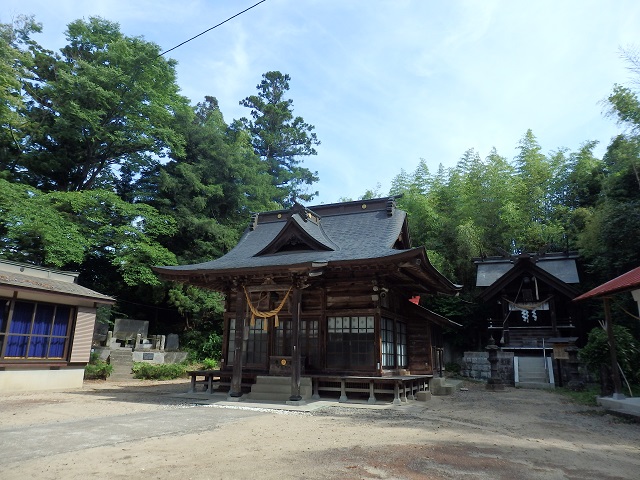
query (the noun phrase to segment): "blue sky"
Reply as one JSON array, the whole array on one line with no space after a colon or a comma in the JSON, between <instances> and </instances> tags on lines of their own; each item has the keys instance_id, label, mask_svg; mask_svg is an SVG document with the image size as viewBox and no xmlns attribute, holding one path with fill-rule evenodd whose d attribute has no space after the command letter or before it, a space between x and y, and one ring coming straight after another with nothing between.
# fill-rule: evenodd
<instances>
[{"instance_id":1,"label":"blue sky","mask_svg":"<svg viewBox=\"0 0 640 480\"><path fill-rule=\"evenodd\" d=\"M316 127L319 140L318 155L305 160L305 166L320 173L319 195L313 203L331 203L342 197L355 198L380 184L382 194L387 194L391 179L403 169L411 173L422 157L434 173L440 164L451 168L468 148L473 148L485 158L494 146L502 156L513 159L518 141L530 127L546 154L564 146L574 151L587 139L601 142L597 152L600 156L613 136L623 130L607 116L604 101L615 83L632 84L619 48L640 47L640 3L636 0L485 0L481 1L357 0L268 0L252 10L168 54L178 62L178 84L193 104L210 95L217 97L227 123L250 112L237 102L254 93L263 73L276 69L291 76L290 98L294 100L294 112ZM64 32L69 21L96 15L119 23L126 36L141 36L167 50L252 5L258 0L92 0L3 0L0 22L8 22L19 14L34 14L45 30L35 38L44 46L56 50L65 45Z\"/></svg>"}]
</instances>

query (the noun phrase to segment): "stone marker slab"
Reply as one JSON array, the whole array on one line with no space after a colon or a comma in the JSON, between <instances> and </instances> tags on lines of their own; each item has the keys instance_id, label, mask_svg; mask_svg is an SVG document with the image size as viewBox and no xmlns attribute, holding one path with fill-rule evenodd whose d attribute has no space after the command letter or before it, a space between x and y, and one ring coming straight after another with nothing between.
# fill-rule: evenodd
<instances>
[{"instance_id":1,"label":"stone marker slab","mask_svg":"<svg viewBox=\"0 0 640 480\"><path fill-rule=\"evenodd\" d=\"M176 334L168 334L166 337L165 350L174 351L179 349L179 336Z\"/></svg>"},{"instance_id":2,"label":"stone marker slab","mask_svg":"<svg viewBox=\"0 0 640 480\"><path fill-rule=\"evenodd\" d=\"M113 332L113 338L121 340L135 338L139 334L143 339L148 337L149 322L140 320L128 319L115 319L115 322Z\"/></svg>"}]
</instances>

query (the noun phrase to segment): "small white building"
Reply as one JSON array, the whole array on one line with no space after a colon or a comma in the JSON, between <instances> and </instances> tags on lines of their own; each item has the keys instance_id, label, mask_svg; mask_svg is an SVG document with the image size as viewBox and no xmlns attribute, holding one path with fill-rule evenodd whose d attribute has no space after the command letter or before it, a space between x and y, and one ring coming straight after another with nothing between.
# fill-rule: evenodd
<instances>
[{"instance_id":1,"label":"small white building","mask_svg":"<svg viewBox=\"0 0 640 480\"><path fill-rule=\"evenodd\" d=\"M111 305L116 302L114 298L96 292L76 284L78 273L58 271L0 259L0 392L15 392L40 390L58 390L82 387L85 366L89 361L97 308L101 304Z\"/></svg>"}]
</instances>

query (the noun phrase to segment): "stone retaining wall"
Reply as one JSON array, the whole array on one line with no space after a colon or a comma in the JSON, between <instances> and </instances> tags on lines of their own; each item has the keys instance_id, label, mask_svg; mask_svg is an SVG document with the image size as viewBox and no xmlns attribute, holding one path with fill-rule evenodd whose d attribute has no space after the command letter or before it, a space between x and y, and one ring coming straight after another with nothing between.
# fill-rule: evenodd
<instances>
[{"instance_id":1,"label":"stone retaining wall","mask_svg":"<svg viewBox=\"0 0 640 480\"><path fill-rule=\"evenodd\" d=\"M138 350L131 353L133 362L145 362L161 364L179 363L185 361L187 356L187 352L174 352L151 350ZM96 346L92 347L92 352L98 354L101 360L106 361L111 353L111 349L107 347ZM129 349L121 349L124 351L131 352Z\"/></svg>"},{"instance_id":2,"label":"stone retaining wall","mask_svg":"<svg viewBox=\"0 0 640 480\"><path fill-rule=\"evenodd\" d=\"M465 352L461 364L461 374L466 377L481 380L488 380L490 377L490 364L488 360L488 352ZM498 364L498 373L505 385L515 385L514 377L513 360L514 355L513 352L497 352Z\"/></svg>"}]
</instances>

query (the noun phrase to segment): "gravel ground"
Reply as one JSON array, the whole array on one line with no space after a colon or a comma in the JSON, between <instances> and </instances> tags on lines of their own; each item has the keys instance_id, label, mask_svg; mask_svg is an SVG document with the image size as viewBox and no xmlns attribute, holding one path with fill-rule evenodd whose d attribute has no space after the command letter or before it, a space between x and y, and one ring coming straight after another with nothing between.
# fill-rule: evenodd
<instances>
[{"instance_id":1,"label":"gravel ground","mask_svg":"<svg viewBox=\"0 0 640 480\"><path fill-rule=\"evenodd\" d=\"M323 408L307 411L277 410L266 404L261 408L248 408L242 404L213 403L208 405L182 395L189 386L185 380L162 382L87 382L81 391L11 394L0 394L0 464L0 478L8 480L29 478L44 479L128 478L189 479L473 479L640 479L640 423L605 413L600 407L580 406L553 392L508 388L503 392L487 392L482 384L465 383L466 391L457 391L453 396L432 398L429 402L410 401L400 406L322 402Z\"/></svg>"}]
</instances>

